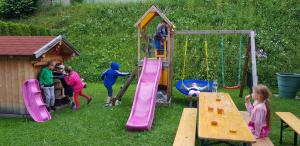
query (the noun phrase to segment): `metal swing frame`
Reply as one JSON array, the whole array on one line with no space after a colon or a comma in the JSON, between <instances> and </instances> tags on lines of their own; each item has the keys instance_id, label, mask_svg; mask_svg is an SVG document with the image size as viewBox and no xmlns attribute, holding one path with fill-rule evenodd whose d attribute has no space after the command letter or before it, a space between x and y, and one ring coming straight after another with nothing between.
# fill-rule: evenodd
<instances>
[{"instance_id":1,"label":"metal swing frame","mask_svg":"<svg viewBox=\"0 0 300 146\"><path fill-rule=\"evenodd\" d=\"M179 31L175 31L175 34L178 35L212 35L229 34L233 34L248 35L249 41L248 40L248 45L245 57L245 61L243 69L243 71L240 88L240 95L238 96L242 97L245 84L246 76L248 68L248 60L250 55L251 57L251 61L252 67L251 65L252 73L252 78L253 86L256 86L258 83L257 69L256 65L255 42L255 38L256 34L254 30L181 30Z\"/></svg>"}]
</instances>

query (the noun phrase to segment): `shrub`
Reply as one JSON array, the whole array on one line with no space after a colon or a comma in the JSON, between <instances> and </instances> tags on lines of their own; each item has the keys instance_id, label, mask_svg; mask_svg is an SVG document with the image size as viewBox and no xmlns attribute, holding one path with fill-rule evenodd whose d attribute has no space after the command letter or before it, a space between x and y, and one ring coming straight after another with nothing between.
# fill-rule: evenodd
<instances>
[{"instance_id":1,"label":"shrub","mask_svg":"<svg viewBox=\"0 0 300 146\"><path fill-rule=\"evenodd\" d=\"M27 16L33 13L36 8L36 4L37 0L0 0L0 15L1 17L6 19L21 18L25 16Z\"/></svg>"},{"instance_id":2,"label":"shrub","mask_svg":"<svg viewBox=\"0 0 300 146\"><path fill-rule=\"evenodd\" d=\"M42 27L31 25L24 24L20 23L6 22L0 21L0 35L4 36L6 35L10 35L15 36L13 35L24 36L24 35L31 36L37 36L35 35L42 36L51 35L51 31L50 30L43 27Z\"/></svg>"}]
</instances>

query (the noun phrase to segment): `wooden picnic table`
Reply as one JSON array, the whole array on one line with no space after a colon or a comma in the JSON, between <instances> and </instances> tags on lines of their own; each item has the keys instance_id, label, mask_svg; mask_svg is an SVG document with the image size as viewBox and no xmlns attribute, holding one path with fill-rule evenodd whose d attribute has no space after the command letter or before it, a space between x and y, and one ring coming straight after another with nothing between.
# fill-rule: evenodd
<instances>
[{"instance_id":1,"label":"wooden picnic table","mask_svg":"<svg viewBox=\"0 0 300 146\"><path fill-rule=\"evenodd\" d=\"M249 129L242 116L228 93L211 93L203 92L199 94L198 123L198 136L201 140L201 144L204 145L208 144L210 145L222 143L232 144L232 143L242 143L245 145L250 144L255 142L256 140L252 133ZM211 142L210 144L206 142ZM217 113L221 112L222 114Z\"/></svg>"}]
</instances>

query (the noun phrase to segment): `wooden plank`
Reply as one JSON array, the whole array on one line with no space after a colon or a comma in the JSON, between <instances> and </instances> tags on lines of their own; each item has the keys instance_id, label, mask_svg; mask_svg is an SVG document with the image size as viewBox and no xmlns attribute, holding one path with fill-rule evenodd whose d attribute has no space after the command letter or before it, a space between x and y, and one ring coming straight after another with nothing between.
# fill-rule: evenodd
<instances>
[{"instance_id":1,"label":"wooden plank","mask_svg":"<svg viewBox=\"0 0 300 146\"><path fill-rule=\"evenodd\" d=\"M4 70L5 61L5 57L1 56L0 59L0 67L3 69L0 69L0 94L1 92L0 97L0 113L3 112L4 112L5 102L5 79L4 74L5 68Z\"/></svg>"},{"instance_id":2,"label":"wooden plank","mask_svg":"<svg viewBox=\"0 0 300 146\"><path fill-rule=\"evenodd\" d=\"M199 98L199 110L198 131L198 135L200 139L214 140L225 141L229 141L249 143L256 142L255 138L249 129L246 123L228 93L209 93L201 92ZM217 114L217 108L223 109L223 114ZM212 126L212 121L217 121L217 126ZM208 111L208 107L214 108L212 112ZM221 101L216 101L217 98L221 98Z\"/></svg>"},{"instance_id":3,"label":"wooden plank","mask_svg":"<svg viewBox=\"0 0 300 146\"><path fill-rule=\"evenodd\" d=\"M117 100L121 101L123 96L130 85L136 76L138 72L138 68L140 67L136 67L127 80L121 89L118 93L116 97L114 98L113 99L112 103L113 107L115 105L115 101Z\"/></svg>"},{"instance_id":4,"label":"wooden plank","mask_svg":"<svg viewBox=\"0 0 300 146\"><path fill-rule=\"evenodd\" d=\"M10 87L9 85L10 89L9 88L10 92L10 93L9 97L11 102L12 113L17 113L18 111L18 104L17 102L19 97L18 96L19 90L20 88L17 81L17 73L19 70L17 66L17 61L16 59L18 58L12 57L14 58L9 58L9 62L10 66L8 72L9 74L10 72L10 83L9 81Z\"/></svg>"},{"instance_id":5,"label":"wooden plank","mask_svg":"<svg viewBox=\"0 0 300 146\"><path fill-rule=\"evenodd\" d=\"M300 119L290 112L276 112L276 115L287 124L288 124L290 128L292 128L299 136L300 132Z\"/></svg>"},{"instance_id":6,"label":"wooden plank","mask_svg":"<svg viewBox=\"0 0 300 146\"><path fill-rule=\"evenodd\" d=\"M172 70L171 64L172 66L172 53L171 42L172 44L171 35L172 35L171 33L171 29L172 28L168 27L167 45L167 56L166 60L167 59L169 63L168 71L167 84L168 82L167 87L167 98L168 98L167 100L169 101L171 96L172 80L172 73L170 72L172 72L171 68Z\"/></svg>"},{"instance_id":7,"label":"wooden plank","mask_svg":"<svg viewBox=\"0 0 300 146\"><path fill-rule=\"evenodd\" d=\"M241 86L240 90L239 97L242 97L243 96L243 92L246 82L247 75L249 63L250 49L251 51L250 47L251 49L250 43L251 39L250 41L250 36L248 39L247 48L245 54L244 64L242 76L241 81Z\"/></svg>"},{"instance_id":8,"label":"wooden plank","mask_svg":"<svg viewBox=\"0 0 300 146\"><path fill-rule=\"evenodd\" d=\"M193 146L195 145L196 135L196 127L197 113L197 109L195 108L184 108L180 121L178 128L173 145L174 146Z\"/></svg>"},{"instance_id":9,"label":"wooden plank","mask_svg":"<svg viewBox=\"0 0 300 146\"><path fill-rule=\"evenodd\" d=\"M27 58L23 60L21 59L18 60L18 69L19 67L18 76L19 85L19 89L18 93L19 91L18 105L20 114L26 114L25 108L24 108L25 106L23 100L22 88L23 84L25 81L26 76L25 71L30 69L31 68L26 68L26 63L29 64L30 64L29 59Z\"/></svg>"},{"instance_id":10,"label":"wooden plank","mask_svg":"<svg viewBox=\"0 0 300 146\"><path fill-rule=\"evenodd\" d=\"M157 13L152 11L153 12L149 12L140 23L139 26L140 28L144 28L145 26L149 24L149 22L153 20L154 17L158 15Z\"/></svg>"},{"instance_id":11,"label":"wooden plank","mask_svg":"<svg viewBox=\"0 0 300 146\"><path fill-rule=\"evenodd\" d=\"M138 61L140 61L141 55L140 57L141 53L141 30L139 27L138 32Z\"/></svg>"},{"instance_id":12,"label":"wooden plank","mask_svg":"<svg viewBox=\"0 0 300 146\"><path fill-rule=\"evenodd\" d=\"M253 31L254 32L253 30L183 30L179 31L175 31L176 34L189 35L196 35L211 34L248 34L250 37L250 33Z\"/></svg>"},{"instance_id":13,"label":"wooden plank","mask_svg":"<svg viewBox=\"0 0 300 146\"><path fill-rule=\"evenodd\" d=\"M6 103L5 107L6 111L4 112L8 113L12 113L11 106L12 106L11 103L11 97L10 99L11 93L10 78L9 76L10 66L8 57L7 56L4 67L5 73L4 72L5 82L5 91L4 98L6 99L5 102L6 100L5 104Z\"/></svg>"}]
</instances>

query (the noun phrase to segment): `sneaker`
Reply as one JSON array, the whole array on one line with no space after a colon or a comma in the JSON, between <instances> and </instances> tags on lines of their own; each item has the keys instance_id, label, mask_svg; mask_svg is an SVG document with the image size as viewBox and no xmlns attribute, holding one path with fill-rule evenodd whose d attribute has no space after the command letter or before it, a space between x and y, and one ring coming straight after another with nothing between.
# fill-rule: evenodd
<instances>
[{"instance_id":1,"label":"sneaker","mask_svg":"<svg viewBox=\"0 0 300 146\"><path fill-rule=\"evenodd\" d=\"M106 102L105 107L109 107L113 105L111 103L107 103Z\"/></svg>"},{"instance_id":2,"label":"sneaker","mask_svg":"<svg viewBox=\"0 0 300 146\"><path fill-rule=\"evenodd\" d=\"M74 102L71 102L70 107L72 109L74 109L74 106L76 109L75 104Z\"/></svg>"},{"instance_id":3,"label":"sneaker","mask_svg":"<svg viewBox=\"0 0 300 146\"><path fill-rule=\"evenodd\" d=\"M89 103L91 102L93 98L91 96L89 100L88 98L87 104L91 104Z\"/></svg>"},{"instance_id":4,"label":"sneaker","mask_svg":"<svg viewBox=\"0 0 300 146\"><path fill-rule=\"evenodd\" d=\"M121 101L117 100L115 102L115 106L121 105Z\"/></svg>"}]
</instances>

